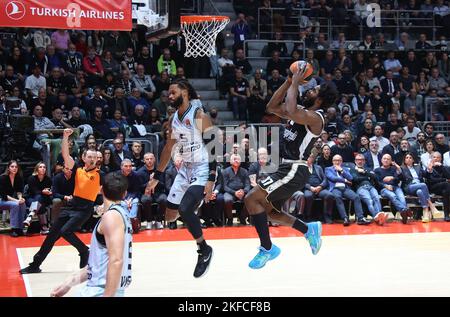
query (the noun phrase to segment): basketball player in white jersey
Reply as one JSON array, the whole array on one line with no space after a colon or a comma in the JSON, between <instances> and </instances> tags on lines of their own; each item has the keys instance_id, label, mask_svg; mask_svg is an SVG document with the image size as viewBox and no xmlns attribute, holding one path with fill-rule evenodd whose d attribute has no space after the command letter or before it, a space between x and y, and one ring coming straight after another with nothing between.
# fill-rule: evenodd
<instances>
[{"instance_id":1,"label":"basketball player in white jersey","mask_svg":"<svg viewBox=\"0 0 450 317\"><path fill-rule=\"evenodd\" d=\"M194 89L187 80L180 79L172 83L169 88L169 101L177 110L170 120L169 137L161 155L161 159L153 178L147 186L146 192L152 193L158 182L163 180L163 174L170 159L175 145L175 152L180 153L183 159L182 165L175 179L167 198L166 221L174 222L180 214L191 234L198 244L198 261L194 271L194 277L200 277L207 271L214 251L206 242L203 236L200 220L195 212L204 198L206 203L210 200L216 177L216 160L209 155L205 145L212 141L210 137L206 137L214 128L209 117L204 111L201 103Z\"/></svg>"},{"instance_id":2,"label":"basketball player in white jersey","mask_svg":"<svg viewBox=\"0 0 450 317\"><path fill-rule=\"evenodd\" d=\"M124 290L131 284L132 228L127 209L122 208L121 203L125 196L128 185L126 177L118 173L110 173L105 176L105 182L102 189L104 200L103 210L105 210L100 221L97 224L92 234L88 264L85 268L70 277L62 284L54 289L51 293L51 297L60 297L65 295L73 286L87 281L87 283L81 290L79 296L84 297L101 297L124 296Z\"/></svg>"},{"instance_id":3,"label":"basketball player in white jersey","mask_svg":"<svg viewBox=\"0 0 450 317\"><path fill-rule=\"evenodd\" d=\"M297 105L298 87L304 82L302 70L293 75L292 79L288 78L273 95L267 106L267 110L288 121L284 131L280 148L282 161L277 171L258 183L246 197L245 202L248 211L252 218L261 243L258 254L250 261L249 266L254 269L260 269L270 260L275 259L280 253L280 248L271 243L268 225L268 217L272 221L294 228L304 234L310 245L313 254L317 254L321 246L321 222L306 223L282 211L283 204L297 191L303 189L310 175L307 163L315 143L324 128L324 119L323 110L334 103L337 95L335 89L328 85L324 84L308 91L302 101L302 106Z\"/></svg>"}]
</instances>

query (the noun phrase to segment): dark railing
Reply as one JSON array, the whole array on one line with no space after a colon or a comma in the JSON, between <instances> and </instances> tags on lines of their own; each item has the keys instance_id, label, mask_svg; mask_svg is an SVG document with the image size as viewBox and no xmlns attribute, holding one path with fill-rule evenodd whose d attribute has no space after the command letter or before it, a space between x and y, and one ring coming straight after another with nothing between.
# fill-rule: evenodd
<instances>
[{"instance_id":1,"label":"dark railing","mask_svg":"<svg viewBox=\"0 0 450 317\"><path fill-rule=\"evenodd\" d=\"M429 11L430 17L412 17L409 13L418 12L413 10L380 10L381 27L374 29L379 32L395 34L395 38L399 38L400 32L407 31L419 32L429 31L432 35L432 40L436 40L436 31L443 27L435 25L435 16L433 12ZM258 10L258 38L270 38L275 31L274 17L281 16L284 21L282 33L287 37L298 34L298 29L300 26L300 16L307 16L311 9L292 9L293 14L290 16L286 16L286 9L280 8L270 8L260 7ZM319 32L327 34L328 38L334 38L333 30L337 30L347 28L351 26L359 28L359 37L351 40L362 40L364 36L364 30L369 30L365 23L365 18L361 18L358 24L351 19L355 14L356 10L347 10L347 15L344 20L345 24L335 24L333 17L308 17L310 22L315 22L310 25L315 31L314 33L318 34L319 30L326 29ZM297 19L298 23L290 23ZM260 22L262 18L264 23Z\"/></svg>"}]
</instances>

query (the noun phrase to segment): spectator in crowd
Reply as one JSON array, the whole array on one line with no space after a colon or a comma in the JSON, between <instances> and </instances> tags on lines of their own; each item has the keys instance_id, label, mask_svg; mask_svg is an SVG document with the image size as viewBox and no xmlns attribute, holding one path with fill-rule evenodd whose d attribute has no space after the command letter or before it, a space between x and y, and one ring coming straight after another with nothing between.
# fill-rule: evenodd
<instances>
[{"instance_id":1,"label":"spectator in crowd","mask_svg":"<svg viewBox=\"0 0 450 317\"><path fill-rule=\"evenodd\" d=\"M394 74L392 70L387 70L386 73L386 77L380 81L381 87L382 90L384 95L390 98L394 96L395 92L399 91L400 89L399 83L397 78L394 78Z\"/></svg>"},{"instance_id":2,"label":"spectator in crowd","mask_svg":"<svg viewBox=\"0 0 450 317\"><path fill-rule=\"evenodd\" d=\"M430 83L425 72L426 71L420 71L417 78L415 85L416 89L420 95L425 96L429 91L430 87Z\"/></svg>"},{"instance_id":3,"label":"spectator in crowd","mask_svg":"<svg viewBox=\"0 0 450 317\"><path fill-rule=\"evenodd\" d=\"M118 170L118 168L113 158L112 157L112 150L108 147L104 147L101 149L102 157L103 155L103 160L100 170L106 174L114 171Z\"/></svg>"},{"instance_id":4,"label":"spectator in crowd","mask_svg":"<svg viewBox=\"0 0 450 317\"><path fill-rule=\"evenodd\" d=\"M427 50L432 48L431 44L427 41L425 32L419 35L419 40L416 42L415 47L416 50Z\"/></svg>"},{"instance_id":5,"label":"spectator in crowd","mask_svg":"<svg viewBox=\"0 0 450 317\"><path fill-rule=\"evenodd\" d=\"M5 171L0 177L0 210L9 209L10 215L11 236L14 237L23 236L23 220L26 215L26 207L25 200L23 197L24 182L20 168L16 160L12 160L7 163Z\"/></svg>"},{"instance_id":6,"label":"spectator in crowd","mask_svg":"<svg viewBox=\"0 0 450 317\"><path fill-rule=\"evenodd\" d=\"M105 73L109 72L110 73L114 76L115 76L119 74L121 69L121 65L113 58L111 51L107 50L104 51L104 56L101 62Z\"/></svg>"},{"instance_id":7,"label":"spectator in crowd","mask_svg":"<svg viewBox=\"0 0 450 317\"><path fill-rule=\"evenodd\" d=\"M387 58L384 62L384 68L386 71L392 71L392 73L393 75L398 77L399 75L399 73L402 68L402 66L399 60L395 58L395 52L393 51L389 51L387 54Z\"/></svg>"},{"instance_id":8,"label":"spectator in crowd","mask_svg":"<svg viewBox=\"0 0 450 317\"><path fill-rule=\"evenodd\" d=\"M285 63L280 57L280 52L278 51L273 51L271 59L267 60L266 73L268 74L272 74L272 71L276 69L282 76L286 76L287 75L286 70L287 67Z\"/></svg>"},{"instance_id":9,"label":"spectator in crowd","mask_svg":"<svg viewBox=\"0 0 450 317\"><path fill-rule=\"evenodd\" d=\"M145 74L145 70L144 65L140 64L138 64L136 70L137 68L137 73L133 76L133 80L136 88L144 98L148 101L149 101L153 100L156 90L156 88L152 80L150 75Z\"/></svg>"},{"instance_id":10,"label":"spectator in crowd","mask_svg":"<svg viewBox=\"0 0 450 317\"><path fill-rule=\"evenodd\" d=\"M40 66L36 64L37 65L35 65L31 67L32 71L32 75L28 76L25 81L25 88L29 97L30 98L34 97L38 97L38 93L41 88L47 89L46 88L46 81L45 77L41 75L41 70Z\"/></svg>"},{"instance_id":11,"label":"spectator in crowd","mask_svg":"<svg viewBox=\"0 0 450 317\"><path fill-rule=\"evenodd\" d=\"M409 69L407 66L403 66L401 70L401 74L399 78L399 87L401 96L407 96L411 90L415 87L414 80L415 82L415 78L414 76L409 74Z\"/></svg>"},{"instance_id":12,"label":"spectator in crowd","mask_svg":"<svg viewBox=\"0 0 450 317\"><path fill-rule=\"evenodd\" d=\"M94 131L100 138L109 139L114 137L114 135L110 129L109 125L106 119L103 115L103 111L102 107L98 106L94 108L94 116L90 124L92 127Z\"/></svg>"},{"instance_id":13,"label":"spectator in crowd","mask_svg":"<svg viewBox=\"0 0 450 317\"><path fill-rule=\"evenodd\" d=\"M394 161L399 165L403 164L404 158L406 154L410 154L413 155L415 161L419 161L419 158L416 152L414 152L410 145L410 144L407 140L403 139L400 142L400 148L399 146L400 151L394 155Z\"/></svg>"},{"instance_id":14,"label":"spectator in crowd","mask_svg":"<svg viewBox=\"0 0 450 317\"><path fill-rule=\"evenodd\" d=\"M231 85L229 93L230 93L230 102L232 107L233 113L235 120L239 118L239 120L247 120L247 100L250 96L250 91L248 82L243 76L242 70L236 68L235 73L235 79Z\"/></svg>"},{"instance_id":15,"label":"spectator in crowd","mask_svg":"<svg viewBox=\"0 0 450 317\"><path fill-rule=\"evenodd\" d=\"M449 86L446 80L440 76L438 68L434 67L431 71L431 75L429 79L429 88L432 89L436 89L439 96L443 96L445 93L445 88Z\"/></svg>"},{"instance_id":16,"label":"spectator in crowd","mask_svg":"<svg viewBox=\"0 0 450 317\"><path fill-rule=\"evenodd\" d=\"M160 95L158 99L157 99L152 103L152 107L158 109L158 111L163 118L167 118L167 110L170 105L170 103L168 99L168 91L164 90L163 90Z\"/></svg>"},{"instance_id":17,"label":"spectator in crowd","mask_svg":"<svg viewBox=\"0 0 450 317\"><path fill-rule=\"evenodd\" d=\"M412 151L416 152L418 157L421 158L422 154L424 154L426 151L426 146L425 148L426 142L426 140L424 132L423 133L422 131L417 134L417 140L413 143L411 147Z\"/></svg>"},{"instance_id":18,"label":"spectator in crowd","mask_svg":"<svg viewBox=\"0 0 450 317\"><path fill-rule=\"evenodd\" d=\"M52 194L51 221L52 225L55 222L59 215L62 208L68 206L69 202L71 202L73 198L74 186L75 186L73 174L72 170L67 167L63 167L62 172L55 175L52 180L52 188L51 190Z\"/></svg>"},{"instance_id":19,"label":"spectator in crowd","mask_svg":"<svg viewBox=\"0 0 450 317\"><path fill-rule=\"evenodd\" d=\"M227 48L223 48L221 51L220 57L218 60L219 69L218 67L219 81L219 89L222 95L221 97L224 97L228 89L227 88L229 82L233 79L234 71L234 65L233 60L230 59L228 55L229 53Z\"/></svg>"},{"instance_id":20,"label":"spectator in crowd","mask_svg":"<svg viewBox=\"0 0 450 317\"><path fill-rule=\"evenodd\" d=\"M62 53L68 50L69 46L71 43L70 36L67 30L61 29L59 29L52 33L51 38L52 45L61 53Z\"/></svg>"},{"instance_id":21,"label":"spectator in crowd","mask_svg":"<svg viewBox=\"0 0 450 317\"><path fill-rule=\"evenodd\" d=\"M165 70L161 72L159 78L156 79L154 85L155 83L156 91L156 97L159 97L162 91L169 91L170 81L169 73Z\"/></svg>"},{"instance_id":22,"label":"spectator in crowd","mask_svg":"<svg viewBox=\"0 0 450 317\"><path fill-rule=\"evenodd\" d=\"M157 73L156 62L155 64L154 60L150 54L150 50L148 46L142 46L141 51L136 61L137 61L138 65L143 65L145 75L155 76Z\"/></svg>"},{"instance_id":23,"label":"spectator in crowd","mask_svg":"<svg viewBox=\"0 0 450 317\"><path fill-rule=\"evenodd\" d=\"M314 52L312 49L308 49L306 53L306 57L304 60L311 64L313 67L313 76L315 77L319 75L320 70L320 66L319 62L316 57L315 59ZM294 52L298 52L299 56L299 60L300 59L300 55L299 51L295 50L294 50L292 54L293 56ZM290 66L290 65L291 64L287 65Z\"/></svg>"},{"instance_id":24,"label":"spectator in crowd","mask_svg":"<svg viewBox=\"0 0 450 317\"><path fill-rule=\"evenodd\" d=\"M311 219L312 213L312 208L313 202L315 198L319 198L323 199L323 217L326 224L332 224L332 214L334 203L334 197L328 189L328 182L325 176L324 171L320 165L314 164L314 155L311 155L309 159L307 160L308 166L312 171L305 186L304 195L305 203L305 207L304 211L307 219Z\"/></svg>"},{"instance_id":25,"label":"spectator in crowd","mask_svg":"<svg viewBox=\"0 0 450 317\"><path fill-rule=\"evenodd\" d=\"M254 87L257 87L261 96L264 100L267 98L268 90L267 86L267 82L266 80L262 78L262 69L257 69L255 70L254 77L251 78L249 82L250 87L250 91L252 91Z\"/></svg>"},{"instance_id":26,"label":"spectator in crowd","mask_svg":"<svg viewBox=\"0 0 450 317\"><path fill-rule=\"evenodd\" d=\"M329 184L328 189L333 195L335 198L336 205L340 216L344 221L344 226L349 226L350 224L349 217L345 209L343 198L346 198L354 202L356 216L358 225L367 225L371 223L364 218L362 208L361 201L358 195L350 188L353 178L348 168L342 166L343 160L340 155L334 155L332 160L334 165L326 168L325 169L325 174Z\"/></svg>"},{"instance_id":27,"label":"spectator in crowd","mask_svg":"<svg viewBox=\"0 0 450 317\"><path fill-rule=\"evenodd\" d=\"M332 161L331 150L330 146L328 144L324 144L321 149L321 155L319 156L317 160L317 163L324 171L326 167L329 167L333 165Z\"/></svg>"},{"instance_id":28,"label":"spectator in crowd","mask_svg":"<svg viewBox=\"0 0 450 317\"><path fill-rule=\"evenodd\" d=\"M285 80L280 76L280 73L278 69L273 69L271 73L271 77L268 81L267 83L268 89L268 98L271 98L272 96L279 87L283 84Z\"/></svg>"},{"instance_id":29,"label":"spectator in crowd","mask_svg":"<svg viewBox=\"0 0 450 317\"><path fill-rule=\"evenodd\" d=\"M64 63L63 61L63 66L66 72L72 75L76 75L77 71L82 70L82 65L83 57L81 53L77 52L75 44L71 43L70 42L68 52L66 55Z\"/></svg>"},{"instance_id":30,"label":"spectator in crowd","mask_svg":"<svg viewBox=\"0 0 450 317\"><path fill-rule=\"evenodd\" d=\"M390 133L389 144L384 147L381 152L382 152L383 156L385 154L389 154L391 157L392 158L400 151L399 142L399 136L397 132L395 131L393 131Z\"/></svg>"},{"instance_id":31,"label":"spectator in crowd","mask_svg":"<svg viewBox=\"0 0 450 317\"><path fill-rule=\"evenodd\" d=\"M128 181L128 185L126 194L123 200L122 204L125 208L129 210L129 214L130 218L138 218L138 213L139 203L141 196L141 192L140 179L138 174L133 169L132 163L130 159L125 158L121 162L120 167L121 165L121 170L116 172L121 174L126 177Z\"/></svg>"},{"instance_id":32,"label":"spectator in crowd","mask_svg":"<svg viewBox=\"0 0 450 317\"><path fill-rule=\"evenodd\" d=\"M412 217L412 212L408 209L405 198L404 194L399 184L402 179L402 171L400 166L392 160L391 154L384 154L382 157L382 166L374 170L378 180L379 186L382 188L380 193L382 197L389 199L394 206L396 212L400 212L402 219L403 224L407 224L408 217Z\"/></svg>"},{"instance_id":33,"label":"spectator in crowd","mask_svg":"<svg viewBox=\"0 0 450 317\"><path fill-rule=\"evenodd\" d=\"M416 121L414 118L410 117L406 120L407 126L403 127L404 131L405 129L405 134L404 138L410 143L411 146L417 140L417 136L420 131L421 133L421 131L416 125Z\"/></svg>"},{"instance_id":34,"label":"spectator in crowd","mask_svg":"<svg viewBox=\"0 0 450 317\"><path fill-rule=\"evenodd\" d=\"M450 167L450 151L445 153L444 152L443 159L443 165L446 167Z\"/></svg>"},{"instance_id":35,"label":"spectator in crowd","mask_svg":"<svg viewBox=\"0 0 450 317\"><path fill-rule=\"evenodd\" d=\"M250 182L251 187L255 187L259 181L263 181L269 175L271 170L277 170L274 164L268 161L268 152L266 148L262 147L258 149L258 158L257 162L252 162L249 167L248 171Z\"/></svg>"},{"instance_id":36,"label":"spectator in crowd","mask_svg":"<svg viewBox=\"0 0 450 317\"><path fill-rule=\"evenodd\" d=\"M125 50L129 47L129 38L128 38L123 34L122 34L117 31L112 31L105 37L104 50L110 50L113 55L113 57L117 60L121 60L123 55L124 55Z\"/></svg>"},{"instance_id":37,"label":"spectator in crowd","mask_svg":"<svg viewBox=\"0 0 450 317\"><path fill-rule=\"evenodd\" d=\"M146 98L143 98L144 94L141 95L141 91L137 88L133 88L131 94L127 99L128 99L128 104L130 108L130 113L133 113L137 105L141 105L144 107L144 111L147 115L149 113L150 107L149 103Z\"/></svg>"},{"instance_id":38,"label":"spectator in crowd","mask_svg":"<svg viewBox=\"0 0 450 317\"><path fill-rule=\"evenodd\" d=\"M245 15L246 14L240 13L237 19L233 25L231 29L231 33L235 36L234 37L233 51L235 51L239 48L243 48L243 42L246 40L251 39L251 30L249 24L248 25Z\"/></svg>"},{"instance_id":39,"label":"spectator in crowd","mask_svg":"<svg viewBox=\"0 0 450 317\"><path fill-rule=\"evenodd\" d=\"M134 172L143 166L144 166L143 154L143 150L142 143L139 141L133 141L131 148L132 157L131 162L132 160L132 165Z\"/></svg>"},{"instance_id":40,"label":"spectator in crowd","mask_svg":"<svg viewBox=\"0 0 450 317\"><path fill-rule=\"evenodd\" d=\"M112 118L107 120L109 127L111 130L115 129L119 130L124 131L125 127L127 124L127 120L123 119L121 110L119 109L115 109Z\"/></svg>"},{"instance_id":41,"label":"spectator in crowd","mask_svg":"<svg viewBox=\"0 0 450 317\"><path fill-rule=\"evenodd\" d=\"M169 49L164 49L163 52L159 58L157 62L157 69L159 74L160 74L164 71L166 71L169 76L175 76L176 74L176 66L175 61L171 58L171 54Z\"/></svg>"},{"instance_id":42,"label":"spectator in crowd","mask_svg":"<svg viewBox=\"0 0 450 317\"><path fill-rule=\"evenodd\" d=\"M123 70L127 70L132 74L130 75L135 75L136 73L137 63L134 56L134 52L133 48L129 47L127 47L125 55L122 57L121 62L121 69Z\"/></svg>"},{"instance_id":43,"label":"spectator in crowd","mask_svg":"<svg viewBox=\"0 0 450 317\"><path fill-rule=\"evenodd\" d=\"M231 166L227 168L223 171L224 193L224 209L226 220L226 226L233 226L233 214L232 216L233 203L238 202L243 202L245 195L251 190L250 181L247 170L241 167L241 157L237 154L232 154L230 158ZM247 212L244 205L242 203L242 209L239 216L240 224L246 225Z\"/></svg>"},{"instance_id":44,"label":"spectator in crowd","mask_svg":"<svg viewBox=\"0 0 450 317\"><path fill-rule=\"evenodd\" d=\"M339 62L334 57L334 53L330 50L328 50L325 55L325 59L321 60L320 63L320 74L322 77L329 73L332 74L337 66L339 65Z\"/></svg>"},{"instance_id":45,"label":"spectator in crowd","mask_svg":"<svg viewBox=\"0 0 450 317\"><path fill-rule=\"evenodd\" d=\"M357 154L355 158L355 167L350 169L350 172L353 178L352 184L360 198L366 205L369 211L375 222L379 225L383 225L386 219L386 214L382 210L381 202L380 201L378 192L376 188L378 186L378 182L374 173L372 170L366 170L364 166L365 164L365 156L362 154Z\"/></svg>"},{"instance_id":46,"label":"spectator in crowd","mask_svg":"<svg viewBox=\"0 0 450 317\"><path fill-rule=\"evenodd\" d=\"M129 151L125 150L124 149L124 144L122 139L118 138L117 138L113 140L114 151L112 153L112 158L115 162L116 167L117 166L121 166L121 162L125 159L132 159L132 155Z\"/></svg>"},{"instance_id":47,"label":"spectator in crowd","mask_svg":"<svg viewBox=\"0 0 450 317\"><path fill-rule=\"evenodd\" d=\"M369 137L366 135L362 135L359 139L359 141L357 147L357 152L361 154L363 154L369 151Z\"/></svg>"},{"instance_id":48,"label":"spectator in crowd","mask_svg":"<svg viewBox=\"0 0 450 317\"><path fill-rule=\"evenodd\" d=\"M449 169L442 165L442 156L438 151L434 152L430 161L426 168L426 176L430 188L430 192L439 195L443 196L444 212L444 220L449 223L450 219L450 174Z\"/></svg>"},{"instance_id":49,"label":"spectator in crowd","mask_svg":"<svg viewBox=\"0 0 450 317\"><path fill-rule=\"evenodd\" d=\"M390 143L388 139L383 136L384 134L384 130L382 126L380 125L376 125L374 129L374 136L370 137L370 141L374 140L378 141L379 150L382 151L384 147Z\"/></svg>"},{"instance_id":50,"label":"spectator in crowd","mask_svg":"<svg viewBox=\"0 0 450 317\"><path fill-rule=\"evenodd\" d=\"M405 194L417 196L423 209L422 214L422 222L428 222L432 220L433 216L437 211L437 210L433 203L432 203L427 185L425 183L425 170L420 167L419 165L415 165L415 159L413 155L409 153L405 155L402 165L402 187Z\"/></svg>"},{"instance_id":51,"label":"spectator in crowd","mask_svg":"<svg viewBox=\"0 0 450 317\"><path fill-rule=\"evenodd\" d=\"M423 168L427 168L426 167L432 158L432 156L436 149L435 148L435 143L430 139L429 139L425 141L425 151L421 156L420 158L421 164Z\"/></svg>"},{"instance_id":52,"label":"spectator in crowd","mask_svg":"<svg viewBox=\"0 0 450 317\"><path fill-rule=\"evenodd\" d=\"M333 157L336 155L340 155L343 160L343 162L353 162L354 160L353 152L354 152L352 148L348 143L344 134L343 133L338 135L338 143L335 145L331 147L331 157Z\"/></svg>"},{"instance_id":53,"label":"spectator in crowd","mask_svg":"<svg viewBox=\"0 0 450 317\"><path fill-rule=\"evenodd\" d=\"M133 88L135 88L135 84L133 80L131 80L131 75L130 71L125 69L126 70L122 70L122 78L117 81L116 86L117 87L116 92L117 95L117 89L118 89L122 89L124 96L126 97L130 96Z\"/></svg>"},{"instance_id":54,"label":"spectator in crowd","mask_svg":"<svg viewBox=\"0 0 450 317\"><path fill-rule=\"evenodd\" d=\"M430 122L426 123L425 122L424 128L423 128L426 139L433 139L434 137L434 127L432 123Z\"/></svg>"},{"instance_id":55,"label":"spectator in crowd","mask_svg":"<svg viewBox=\"0 0 450 317\"><path fill-rule=\"evenodd\" d=\"M409 109L414 106L416 107L416 111L417 115L421 118L423 118L425 110L424 111L423 102L423 96L417 93L417 91L415 88L411 88L404 101L404 111L409 113Z\"/></svg>"},{"instance_id":56,"label":"spectator in crowd","mask_svg":"<svg viewBox=\"0 0 450 317\"><path fill-rule=\"evenodd\" d=\"M444 134L438 133L435 137L435 145L436 151L437 151L442 155L446 152L450 150L449 146L447 142Z\"/></svg>"},{"instance_id":57,"label":"spectator in crowd","mask_svg":"<svg viewBox=\"0 0 450 317\"><path fill-rule=\"evenodd\" d=\"M370 98L367 94L365 86L361 85L358 89L358 95L354 96L352 100L352 113L357 114L358 114L364 111L366 104L370 103Z\"/></svg>"},{"instance_id":58,"label":"spectator in crowd","mask_svg":"<svg viewBox=\"0 0 450 317\"><path fill-rule=\"evenodd\" d=\"M282 57L286 57L288 56L288 52L286 44L282 37L283 36L281 32L275 32L274 35L273 41L269 42L267 47L266 56L272 56L273 51L278 51Z\"/></svg>"},{"instance_id":59,"label":"spectator in crowd","mask_svg":"<svg viewBox=\"0 0 450 317\"><path fill-rule=\"evenodd\" d=\"M156 164L156 159L153 153L148 152L144 154L144 165L136 172L139 176L142 195L141 201L142 203L142 220L147 221L147 229L162 229L163 227L162 221L163 221L165 213L167 196L166 193L166 188L164 183L160 182L155 189L154 194L147 190L147 186L150 180L151 180L156 169L155 162ZM155 207L154 204L158 204Z\"/></svg>"},{"instance_id":60,"label":"spectator in crowd","mask_svg":"<svg viewBox=\"0 0 450 317\"><path fill-rule=\"evenodd\" d=\"M97 55L94 47L88 47L88 53L83 59L83 68L87 76L87 85L90 86L99 85L104 77L104 71L102 63L100 57Z\"/></svg>"},{"instance_id":61,"label":"spectator in crowd","mask_svg":"<svg viewBox=\"0 0 450 317\"><path fill-rule=\"evenodd\" d=\"M240 68L243 72L243 74L248 75L251 73L252 69L252 67L248 60L245 58L244 51L243 49L237 49L234 56L233 63L235 67L236 68Z\"/></svg>"},{"instance_id":62,"label":"spectator in crowd","mask_svg":"<svg viewBox=\"0 0 450 317\"><path fill-rule=\"evenodd\" d=\"M37 213L41 227L41 232L39 233L46 235L49 231L47 220L46 208L52 204L51 196L52 194L51 188L52 184L50 177L46 175L47 171L47 167L43 162L39 162L35 167L32 175L29 177L27 182L28 186L28 197L26 202L30 212L24 222L24 225L28 227L31 223L32 217Z\"/></svg>"}]
</instances>

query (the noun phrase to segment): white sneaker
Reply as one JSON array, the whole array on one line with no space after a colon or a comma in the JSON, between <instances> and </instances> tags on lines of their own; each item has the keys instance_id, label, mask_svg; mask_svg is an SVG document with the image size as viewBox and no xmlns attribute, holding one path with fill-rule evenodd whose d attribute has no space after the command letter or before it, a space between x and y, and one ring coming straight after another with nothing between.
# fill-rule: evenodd
<instances>
[{"instance_id":1,"label":"white sneaker","mask_svg":"<svg viewBox=\"0 0 450 317\"><path fill-rule=\"evenodd\" d=\"M162 223L158 221L158 222L155 223L155 229L163 229L164 227Z\"/></svg>"},{"instance_id":2,"label":"white sneaker","mask_svg":"<svg viewBox=\"0 0 450 317\"><path fill-rule=\"evenodd\" d=\"M148 221L146 226L146 230L151 230L154 222Z\"/></svg>"},{"instance_id":3,"label":"white sneaker","mask_svg":"<svg viewBox=\"0 0 450 317\"><path fill-rule=\"evenodd\" d=\"M28 227L29 226L30 226L32 220L32 216L28 216L24 222L23 221L24 226Z\"/></svg>"}]
</instances>

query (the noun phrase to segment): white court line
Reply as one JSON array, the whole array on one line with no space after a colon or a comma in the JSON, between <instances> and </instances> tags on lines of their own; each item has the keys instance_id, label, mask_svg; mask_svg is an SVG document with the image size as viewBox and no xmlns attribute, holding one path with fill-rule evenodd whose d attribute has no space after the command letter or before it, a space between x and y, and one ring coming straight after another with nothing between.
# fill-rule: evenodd
<instances>
[{"instance_id":1,"label":"white court line","mask_svg":"<svg viewBox=\"0 0 450 317\"><path fill-rule=\"evenodd\" d=\"M23 278L26 290L27 296L29 297L33 297L32 292L31 285L27 274L22 274L22 278ZM19 248L16 249L20 267L21 269L25 267L24 263L23 265L23 260L22 255Z\"/></svg>"}]
</instances>

